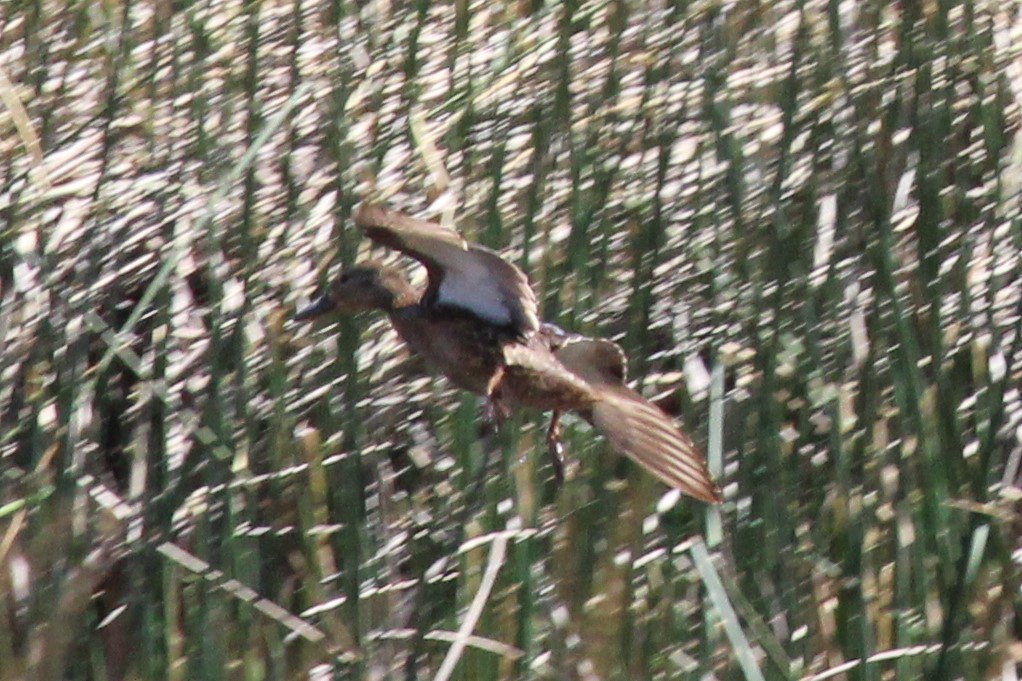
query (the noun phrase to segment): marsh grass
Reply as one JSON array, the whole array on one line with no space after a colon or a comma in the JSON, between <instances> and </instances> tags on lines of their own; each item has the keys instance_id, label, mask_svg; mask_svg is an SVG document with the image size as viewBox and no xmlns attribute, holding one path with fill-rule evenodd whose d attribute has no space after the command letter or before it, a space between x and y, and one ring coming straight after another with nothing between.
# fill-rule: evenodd
<instances>
[{"instance_id":1,"label":"marsh grass","mask_svg":"<svg viewBox=\"0 0 1022 681\"><path fill-rule=\"evenodd\" d=\"M0 679L452 678L471 679L1015 679L1018 654L1021 286L1018 3L490 3L375 2L64 3L29 0L4 4L0 22ZM686 423L705 448L727 496L719 510L675 498L574 422L565 429L570 481L554 489L537 414L521 414L497 432L480 423L478 402L425 373L380 320L361 318L304 326L289 317L336 268L370 252L348 217L364 198L456 223L467 236L501 250L531 274L546 320L622 342L638 385Z\"/></svg>"}]
</instances>

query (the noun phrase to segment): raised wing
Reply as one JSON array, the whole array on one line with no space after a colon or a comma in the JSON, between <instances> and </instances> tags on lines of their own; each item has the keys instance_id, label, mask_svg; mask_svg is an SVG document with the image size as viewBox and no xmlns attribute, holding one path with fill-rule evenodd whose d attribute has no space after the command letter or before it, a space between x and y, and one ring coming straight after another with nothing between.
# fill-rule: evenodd
<instances>
[{"instance_id":1,"label":"raised wing","mask_svg":"<svg viewBox=\"0 0 1022 681\"><path fill-rule=\"evenodd\" d=\"M362 205L355 215L355 222L370 238L380 244L400 251L421 262L427 269L429 281L423 300L428 303L454 306L467 310L492 323L513 328L523 335L539 328L537 300L526 276L520 269L487 248L466 242L459 234L436 223L416 219L395 211L372 205Z\"/></svg>"}]
</instances>

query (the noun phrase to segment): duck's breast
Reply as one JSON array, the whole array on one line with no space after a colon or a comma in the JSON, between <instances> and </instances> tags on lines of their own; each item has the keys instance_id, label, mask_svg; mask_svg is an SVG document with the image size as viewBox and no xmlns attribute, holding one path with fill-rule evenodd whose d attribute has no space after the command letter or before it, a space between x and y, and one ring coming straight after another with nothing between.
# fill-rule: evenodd
<instances>
[{"instance_id":1,"label":"duck's breast","mask_svg":"<svg viewBox=\"0 0 1022 681\"><path fill-rule=\"evenodd\" d=\"M483 395L501 364L502 358L500 332L492 326L468 314L451 313L444 309L429 309L417 307L413 310L405 310L393 315L394 326L410 348L460 388Z\"/></svg>"}]
</instances>

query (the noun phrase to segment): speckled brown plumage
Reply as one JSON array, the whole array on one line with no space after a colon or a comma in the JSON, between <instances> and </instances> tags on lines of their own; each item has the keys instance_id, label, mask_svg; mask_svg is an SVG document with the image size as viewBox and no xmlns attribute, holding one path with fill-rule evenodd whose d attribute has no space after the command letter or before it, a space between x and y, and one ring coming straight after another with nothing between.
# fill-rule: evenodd
<instances>
[{"instance_id":1,"label":"speckled brown plumage","mask_svg":"<svg viewBox=\"0 0 1022 681\"><path fill-rule=\"evenodd\" d=\"M383 310L409 347L459 387L485 397L498 417L509 409L521 407L555 412L547 438L557 477L562 477L558 431L560 411L576 411L609 439L614 448L681 492L710 503L720 501L719 493L694 442L675 425L670 417L626 385L625 357L620 347L610 341L566 333L554 326L538 323L535 298L523 272L491 251L467 243L448 229L372 206L358 212L355 220L372 239L417 258L426 265L430 280L424 293L414 290L399 270L371 260L342 272L326 294L298 315L304 319L326 312L352 313L364 310ZM492 270L495 277L487 280L481 276Z\"/></svg>"}]
</instances>

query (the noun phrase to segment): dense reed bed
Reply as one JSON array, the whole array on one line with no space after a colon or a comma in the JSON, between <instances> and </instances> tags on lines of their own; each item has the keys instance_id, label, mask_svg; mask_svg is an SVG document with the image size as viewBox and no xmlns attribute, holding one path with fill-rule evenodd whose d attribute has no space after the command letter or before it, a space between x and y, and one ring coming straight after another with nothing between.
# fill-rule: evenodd
<instances>
[{"instance_id":1,"label":"dense reed bed","mask_svg":"<svg viewBox=\"0 0 1022 681\"><path fill-rule=\"evenodd\" d=\"M0 23L0 679L850 679L1014 679L1019 653L1022 268L1019 3L675 2L196 2L7 0ZM480 421L480 403L424 372L379 318L300 326L290 316L337 268L371 252L348 218L365 198L457 225L468 237L500 250L530 274L547 320L622 343L639 388L684 422L705 449L727 497L718 509L677 497L610 451L581 421L567 425L568 483L553 487L539 415L523 414L495 433Z\"/></svg>"}]
</instances>

